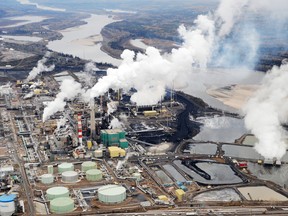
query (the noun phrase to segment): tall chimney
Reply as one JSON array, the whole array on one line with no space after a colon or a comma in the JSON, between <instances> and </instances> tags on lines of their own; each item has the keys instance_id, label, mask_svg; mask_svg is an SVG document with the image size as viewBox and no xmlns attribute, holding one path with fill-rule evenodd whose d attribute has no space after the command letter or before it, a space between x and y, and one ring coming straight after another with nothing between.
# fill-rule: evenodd
<instances>
[{"instance_id":1,"label":"tall chimney","mask_svg":"<svg viewBox=\"0 0 288 216\"><path fill-rule=\"evenodd\" d=\"M83 146L82 136L83 138L82 129L82 118L81 113L78 113L78 120L77 118L78 124L78 137L80 146Z\"/></svg>"},{"instance_id":2,"label":"tall chimney","mask_svg":"<svg viewBox=\"0 0 288 216\"><path fill-rule=\"evenodd\" d=\"M95 138L96 133L96 129L95 116L95 104L94 99L93 97L90 101L90 106L91 110L90 117L91 121L90 119L91 129L91 137L92 139Z\"/></svg>"}]
</instances>

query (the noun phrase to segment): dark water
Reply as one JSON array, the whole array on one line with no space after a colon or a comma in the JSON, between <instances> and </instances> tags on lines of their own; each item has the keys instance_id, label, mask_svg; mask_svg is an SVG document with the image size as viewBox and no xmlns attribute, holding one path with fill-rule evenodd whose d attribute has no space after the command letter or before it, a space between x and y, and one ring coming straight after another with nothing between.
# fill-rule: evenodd
<instances>
[{"instance_id":1,"label":"dark water","mask_svg":"<svg viewBox=\"0 0 288 216\"><path fill-rule=\"evenodd\" d=\"M187 165L182 164L182 161L178 160L174 161L174 163L189 176L199 183L204 184L212 184L216 185L227 184L235 184L243 182L243 180L238 176L236 174L231 168L229 165L216 163L202 162L195 162L194 166L195 168L193 171L190 166L189 168ZM190 161L186 162L191 164Z\"/></svg>"}]
</instances>

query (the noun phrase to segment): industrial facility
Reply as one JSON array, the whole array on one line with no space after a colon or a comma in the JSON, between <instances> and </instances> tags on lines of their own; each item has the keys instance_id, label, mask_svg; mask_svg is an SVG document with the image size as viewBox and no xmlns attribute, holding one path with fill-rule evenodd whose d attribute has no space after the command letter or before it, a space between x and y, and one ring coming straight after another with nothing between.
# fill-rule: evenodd
<instances>
[{"instance_id":1,"label":"industrial facility","mask_svg":"<svg viewBox=\"0 0 288 216\"><path fill-rule=\"evenodd\" d=\"M33 210L34 214L80 214L84 213L97 214L109 214L115 212L145 212L167 209L167 213L172 209L176 211L181 205L181 214L195 213L205 215L205 210L196 210L205 203L212 205L245 205L284 205L288 203L287 192L273 183L253 177L258 173L253 173L255 169L265 169L266 166L281 167L288 163L288 157L283 157L281 161L270 162L253 150L251 143L255 140L247 135L238 139L233 143L205 142L189 139L197 131L188 127L186 134L186 125L184 116L191 112L195 120L197 116L231 115L211 108L201 108L201 103L192 97L180 92L169 90L161 102L152 106L138 106L127 100L129 93L110 91L102 96L89 101L83 100L80 93L72 99L64 99L65 108L52 114L43 122L43 114L48 104L54 101L61 83L53 74L37 77L40 81L30 82L18 81L11 85L11 93L2 96L1 112L5 145L0 150L2 161L0 171L3 175L1 182L0 215L25 214ZM83 85L76 75L65 73L63 78L70 76ZM269 191L270 195L255 197L258 189L264 194ZM28 98L30 88L33 93ZM11 158L16 157L16 164ZM196 121L194 129L199 126ZM260 207L257 211L263 213Z\"/></svg>"}]
</instances>

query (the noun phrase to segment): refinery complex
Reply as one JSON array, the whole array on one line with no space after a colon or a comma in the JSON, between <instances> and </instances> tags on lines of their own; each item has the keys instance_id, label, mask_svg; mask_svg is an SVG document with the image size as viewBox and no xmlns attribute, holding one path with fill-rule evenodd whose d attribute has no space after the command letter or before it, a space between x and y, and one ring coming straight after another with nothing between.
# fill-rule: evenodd
<instances>
[{"instance_id":1,"label":"refinery complex","mask_svg":"<svg viewBox=\"0 0 288 216\"><path fill-rule=\"evenodd\" d=\"M203 0L195 1L131 0L61 0L0 0L0 216L76 215L134 216L239 215L288 215L288 60L287 43L288 9L286 0L275 0L272 7L269 0Z\"/></svg>"},{"instance_id":2,"label":"refinery complex","mask_svg":"<svg viewBox=\"0 0 288 216\"><path fill-rule=\"evenodd\" d=\"M121 89L117 91L110 90L103 95L86 102L79 93L72 99L66 100L64 109L56 112L43 122L43 113L48 104L56 99L64 79L71 79L84 86L81 76L67 72L43 74L28 82L19 80L4 86L5 90L1 97L1 182L0 211L1 215L35 215L48 214L55 215L62 214L71 215L122 214L132 212L145 215L201 215L223 213L245 215L252 210L254 214L262 214L271 210L270 206L274 206L273 211L286 213L284 206L288 203L286 190L272 182L258 179L247 169L252 166L277 168L288 162L287 154L281 160L265 159L252 148L257 139L251 134L245 134L233 143L195 141L178 132L180 126L185 131L183 116L188 108L195 118L204 115L222 115L237 118L236 114L216 110L202 104L194 98L181 92L168 90L162 101L151 106L138 106L129 101L129 92L124 94ZM91 80L96 83L102 75L95 70ZM203 208L203 203L211 208ZM240 206L250 206L249 210ZM217 208L221 204L222 209Z\"/></svg>"}]
</instances>

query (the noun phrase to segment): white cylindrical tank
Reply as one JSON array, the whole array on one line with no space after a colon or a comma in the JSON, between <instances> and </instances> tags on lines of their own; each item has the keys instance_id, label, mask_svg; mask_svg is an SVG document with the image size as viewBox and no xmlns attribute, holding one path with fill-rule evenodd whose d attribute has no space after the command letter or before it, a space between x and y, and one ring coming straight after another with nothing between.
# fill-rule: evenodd
<instances>
[{"instance_id":1,"label":"white cylindrical tank","mask_svg":"<svg viewBox=\"0 0 288 216\"><path fill-rule=\"evenodd\" d=\"M89 181L98 181L102 180L102 174L101 170L95 169L91 169L87 171L86 174L86 179Z\"/></svg>"},{"instance_id":2,"label":"white cylindrical tank","mask_svg":"<svg viewBox=\"0 0 288 216\"><path fill-rule=\"evenodd\" d=\"M58 172L61 173L65 172L66 171L73 171L74 169L74 165L71 163L63 163L59 165L58 168Z\"/></svg>"},{"instance_id":3,"label":"white cylindrical tank","mask_svg":"<svg viewBox=\"0 0 288 216\"><path fill-rule=\"evenodd\" d=\"M41 183L46 184L50 184L54 182L54 176L51 174L43 174L41 177Z\"/></svg>"},{"instance_id":4,"label":"white cylindrical tank","mask_svg":"<svg viewBox=\"0 0 288 216\"><path fill-rule=\"evenodd\" d=\"M72 212L74 209L74 200L70 198L65 197L62 197L54 199L50 202L50 206L51 212L58 214L66 214Z\"/></svg>"},{"instance_id":5,"label":"white cylindrical tank","mask_svg":"<svg viewBox=\"0 0 288 216\"><path fill-rule=\"evenodd\" d=\"M90 161L85 161L87 162L83 162L81 166L81 170L84 172L85 172L91 169L96 169L97 167L97 166L96 162Z\"/></svg>"},{"instance_id":6,"label":"white cylindrical tank","mask_svg":"<svg viewBox=\"0 0 288 216\"><path fill-rule=\"evenodd\" d=\"M47 168L48 174L53 174L54 172L54 170L53 165L48 165Z\"/></svg>"},{"instance_id":7,"label":"white cylindrical tank","mask_svg":"<svg viewBox=\"0 0 288 216\"><path fill-rule=\"evenodd\" d=\"M65 187L60 186L59 187L55 187L49 188L46 192L48 201L49 200L50 200L60 197L69 197L69 189Z\"/></svg>"},{"instance_id":8,"label":"white cylindrical tank","mask_svg":"<svg viewBox=\"0 0 288 216\"><path fill-rule=\"evenodd\" d=\"M103 186L98 189L98 195L99 201L109 204L115 203L119 203L125 200L126 198L126 188L122 186L116 185L105 185L107 186Z\"/></svg>"},{"instance_id":9,"label":"white cylindrical tank","mask_svg":"<svg viewBox=\"0 0 288 216\"><path fill-rule=\"evenodd\" d=\"M99 158L103 157L103 150L95 150L94 153L94 157Z\"/></svg>"},{"instance_id":10,"label":"white cylindrical tank","mask_svg":"<svg viewBox=\"0 0 288 216\"><path fill-rule=\"evenodd\" d=\"M1 196L0 197L0 215L3 216L10 216L15 213L15 202L14 200L16 199L16 195L14 194L8 194L10 195L5 194Z\"/></svg>"},{"instance_id":11,"label":"white cylindrical tank","mask_svg":"<svg viewBox=\"0 0 288 216\"><path fill-rule=\"evenodd\" d=\"M67 172L63 172L61 176L62 176L62 181L66 183L74 183L78 181L78 173L74 171L65 171Z\"/></svg>"}]
</instances>

